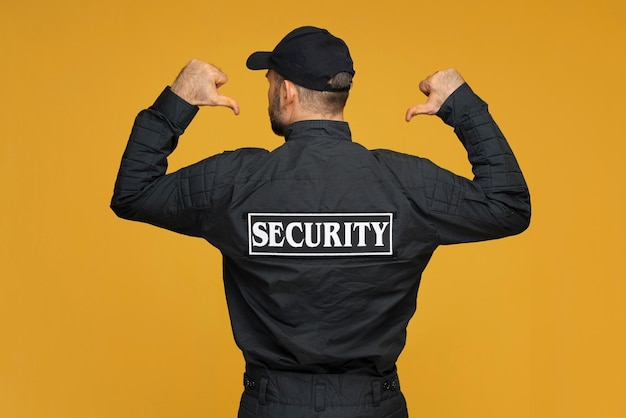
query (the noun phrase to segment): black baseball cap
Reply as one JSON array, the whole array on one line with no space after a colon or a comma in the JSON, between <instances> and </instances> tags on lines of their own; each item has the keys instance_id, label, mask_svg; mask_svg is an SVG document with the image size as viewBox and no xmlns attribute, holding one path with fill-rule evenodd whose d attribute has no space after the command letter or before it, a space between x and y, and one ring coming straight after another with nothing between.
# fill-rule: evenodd
<instances>
[{"instance_id":1,"label":"black baseball cap","mask_svg":"<svg viewBox=\"0 0 626 418\"><path fill-rule=\"evenodd\" d=\"M286 79L308 89L320 91L348 91L350 86L340 89L333 89L329 84L330 79L340 72L345 72L355 75L353 64L346 42L330 34L327 30L311 26L305 26L296 29L285 36L271 52L256 52L250 55L245 65L251 70L272 69Z\"/></svg>"}]
</instances>

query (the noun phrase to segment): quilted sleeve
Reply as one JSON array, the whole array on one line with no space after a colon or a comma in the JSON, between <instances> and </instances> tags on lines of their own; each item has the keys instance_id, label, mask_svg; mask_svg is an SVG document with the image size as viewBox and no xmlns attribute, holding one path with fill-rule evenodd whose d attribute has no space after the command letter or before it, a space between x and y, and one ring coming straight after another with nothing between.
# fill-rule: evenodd
<instances>
[{"instance_id":1,"label":"quilted sleeve","mask_svg":"<svg viewBox=\"0 0 626 418\"><path fill-rule=\"evenodd\" d=\"M136 119L125 151L122 158L111 202L111 209L121 218L149 223L189 235L198 235L201 221L201 212L195 209L189 197L189 180L201 178L206 183L205 173L211 174L211 162L186 170L182 170L166 175L167 167L167 159L177 146L178 140L199 109L179 98L167 87L151 107L140 112Z\"/></svg>"},{"instance_id":2,"label":"quilted sleeve","mask_svg":"<svg viewBox=\"0 0 626 418\"><path fill-rule=\"evenodd\" d=\"M489 112L487 104L474 94L469 85L465 84L452 94L441 108L438 114L446 124L453 126L456 134L467 151L474 175L472 180L461 177L427 162L422 168L424 179L422 185L427 203L428 211L439 234L442 244L450 244L499 238L520 233L529 226L531 211L529 191L520 167L506 139Z\"/></svg>"}]
</instances>

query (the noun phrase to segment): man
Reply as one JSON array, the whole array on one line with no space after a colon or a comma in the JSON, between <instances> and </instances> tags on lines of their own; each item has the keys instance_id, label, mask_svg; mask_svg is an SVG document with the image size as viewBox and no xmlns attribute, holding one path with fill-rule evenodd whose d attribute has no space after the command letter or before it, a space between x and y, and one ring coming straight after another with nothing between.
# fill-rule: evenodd
<instances>
[{"instance_id":1,"label":"man","mask_svg":"<svg viewBox=\"0 0 626 418\"><path fill-rule=\"evenodd\" d=\"M248 57L247 68L267 71L270 121L275 133L285 137L285 143L272 152L249 148L219 154L166 176L167 158L200 106L226 106L239 113L238 103L217 91L228 79L218 68L197 60L191 61L149 109L142 111L136 119L118 176L111 207L119 217L151 223L184 234L205 238L222 252L224 281L234 337L247 360L239 417L399 417L408 415L396 372L396 361L404 345L406 325L414 313L421 274L438 245L492 239L517 234L528 227L530 216L530 196L515 158L483 101L477 97L454 69L437 72L418 85L428 100L407 110L406 121L419 114L437 115L453 128L467 151L476 177L471 181L453 174L424 159L385 150L370 151L351 141L349 126L342 117L355 71L346 43L322 29L304 26L291 32L270 52L257 52Z\"/></svg>"}]
</instances>

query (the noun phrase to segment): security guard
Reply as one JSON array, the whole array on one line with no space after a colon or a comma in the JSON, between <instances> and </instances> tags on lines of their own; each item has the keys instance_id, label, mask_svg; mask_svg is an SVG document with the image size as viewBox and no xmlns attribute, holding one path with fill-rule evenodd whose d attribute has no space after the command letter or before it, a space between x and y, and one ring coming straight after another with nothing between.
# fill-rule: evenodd
<instances>
[{"instance_id":1,"label":"security guard","mask_svg":"<svg viewBox=\"0 0 626 418\"><path fill-rule=\"evenodd\" d=\"M197 60L191 61L148 109L138 115L121 163L111 206L117 215L205 239L223 253L223 275L234 337L247 361L239 417L408 417L396 370L396 361L404 345L408 321L414 313L421 274L438 245L500 238L522 232L530 222L530 200L526 183L510 147L482 101L453 69L437 72L419 84L428 100L407 110L406 121L419 114L436 115L452 127L468 154L475 176L473 180L460 177L421 158L387 150L371 151L352 141L348 124L342 118L355 70L346 43L323 29L303 26L287 34L271 52L252 53L246 64L252 70L267 70L270 119L273 132L284 137L285 143L273 151L247 148L216 155L167 175L167 158L201 106L226 106L239 113L237 101L217 91L228 79L218 68Z\"/></svg>"}]
</instances>

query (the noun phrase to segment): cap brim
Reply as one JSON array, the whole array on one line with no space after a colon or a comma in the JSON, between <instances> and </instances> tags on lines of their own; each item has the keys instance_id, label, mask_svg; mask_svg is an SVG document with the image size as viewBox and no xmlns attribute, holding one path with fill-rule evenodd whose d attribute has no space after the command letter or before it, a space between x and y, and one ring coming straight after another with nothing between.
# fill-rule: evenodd
<instances>
[{"instance_id":1,"label":"cap brim","mask_svg":"<svg viewBox=\"0 0 626 418\"><path fill-rule=\"evenodd\" d=\"M269 69L270 67L270 60L271 52L255 52L248 57L246 64L247 68L252 70L256 70Z\"/></svg>"}]
</instances>

